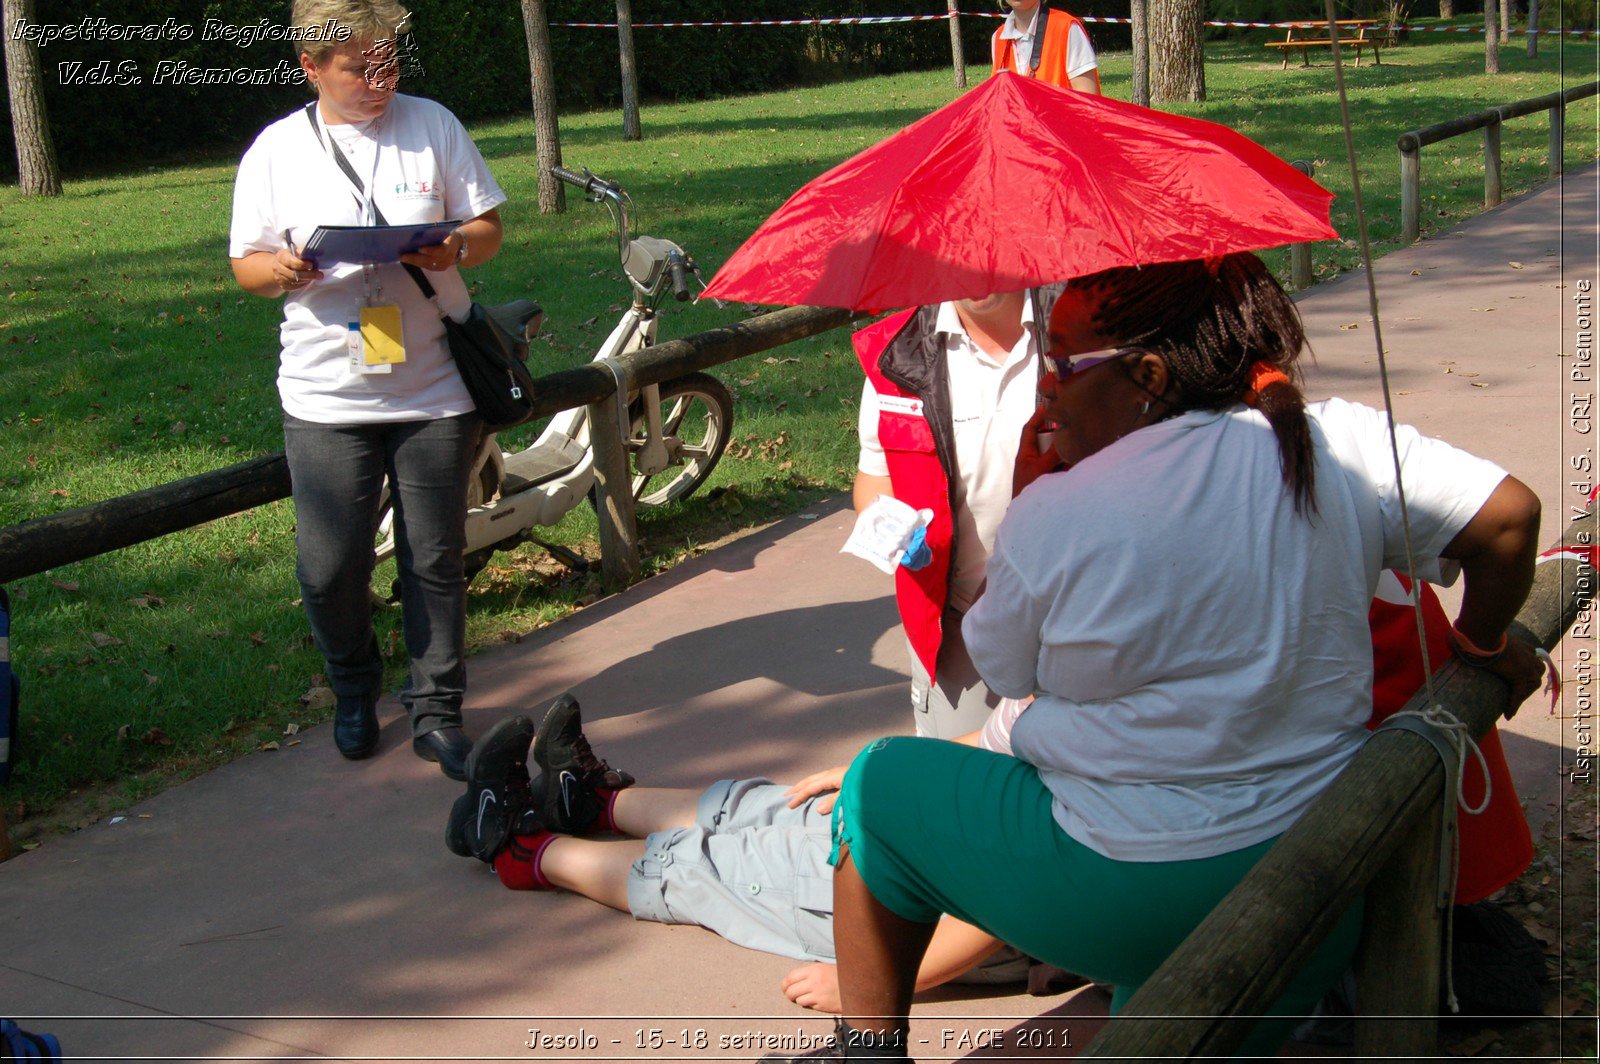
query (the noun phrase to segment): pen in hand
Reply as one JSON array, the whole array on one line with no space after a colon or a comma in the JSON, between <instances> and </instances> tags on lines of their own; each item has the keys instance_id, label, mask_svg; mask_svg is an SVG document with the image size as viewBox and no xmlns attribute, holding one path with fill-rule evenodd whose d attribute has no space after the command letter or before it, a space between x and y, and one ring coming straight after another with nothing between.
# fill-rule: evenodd
<instances>
[{"instance_id":1,"label":"pen in hand","mask_svg":"<svg viewBox=\"0 0 1600 1064\"><path fill-rule=\"evenodd\" d=\"M297 290L313 280L322 278L324 274L314 268L313 264L302 258L293 240L291 230L287 228L281 234L288 254L286 258L281 252L278 256L274 275L280 289L286 292Z\"/></svg>"}]
</instances>

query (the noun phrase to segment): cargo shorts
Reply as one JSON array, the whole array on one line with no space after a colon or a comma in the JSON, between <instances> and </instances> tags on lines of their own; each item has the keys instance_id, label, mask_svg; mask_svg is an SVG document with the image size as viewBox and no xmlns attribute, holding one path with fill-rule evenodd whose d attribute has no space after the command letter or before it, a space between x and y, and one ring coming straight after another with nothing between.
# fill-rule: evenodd
<instances>
[{"instance_id":1,"label":"cargo shorts","mask_svg":"<svg viewBox=\"0 0 1600 1064\"><path fill-rule=\"evenodd\" d=\"M703 926L737 945L803 960L834 961L832 870L827 860L831 846L830 817L815 813L816 798L790 810L783 785L761 778L718 781L700 797L695 826L653 833L646 838L646 853L631 867L626 890L632 914L639 920Z\"/></svg>"}]
</instances>

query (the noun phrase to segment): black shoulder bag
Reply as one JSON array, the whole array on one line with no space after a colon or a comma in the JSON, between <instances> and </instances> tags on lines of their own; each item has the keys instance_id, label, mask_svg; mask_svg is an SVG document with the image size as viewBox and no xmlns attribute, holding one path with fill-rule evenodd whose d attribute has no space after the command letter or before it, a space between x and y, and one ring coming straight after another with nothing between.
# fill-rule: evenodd
<instances>
[{"instance_id":1,"label":"black shoulder bag","mask_svg":"<svg viewBox=\"0 0 1600 1064\"><path fill-rule=\"evenodd\" d=\"M424 295L439 312L445 328L448 347L464 383L488 431L495 431L528 421L533 411L534 382L527 365L527 343L498 319L495 311L508 311L506 317L527 319L537 316L537 307L524 301L501 308L488 308L474 301L465 322L457 322L437 305L435 290L422 269L410 264L401 264ZM330 138L324 142L314 111L315 100L304 111L317 136L361 197L365 195L365 186L341 150ZM373 217L380 226L388 224L374 202Z\"/></svg>"}]
</instances>

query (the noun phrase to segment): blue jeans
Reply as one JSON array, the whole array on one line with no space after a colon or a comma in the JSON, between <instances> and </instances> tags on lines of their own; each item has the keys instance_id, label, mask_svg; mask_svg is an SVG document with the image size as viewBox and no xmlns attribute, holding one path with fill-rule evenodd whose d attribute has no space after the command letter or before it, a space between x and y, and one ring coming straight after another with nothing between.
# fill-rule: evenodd
<instances>
[{"instance_id":1,"label":"blue jeans","mask_svg":"<svg viewBox=\"0 0 1600 1064\"><path fill-rule=\"evenodd\" d=\"M330 685L337 696L357 696L379 689L384 671L372 623L371 579L383 484L387 478L394 509L405 640L412 674L400 696L409 713L414 736L461 723L461 704L465 689L465 580L463 572L467 482L482 423L473 413L434 420L367 424L319 424L284 415L285 445L296 512L297 575L315 643L326 663Z\"/></svg>"}]
</instances>

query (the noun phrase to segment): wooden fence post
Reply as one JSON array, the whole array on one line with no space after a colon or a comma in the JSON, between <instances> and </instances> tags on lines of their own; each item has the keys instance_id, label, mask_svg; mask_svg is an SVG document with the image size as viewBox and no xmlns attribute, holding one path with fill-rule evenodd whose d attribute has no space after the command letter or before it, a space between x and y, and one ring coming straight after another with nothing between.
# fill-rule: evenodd
<instances>
[{"instance_id":1,"label":"wooden fence post","mask_svg":"<svg viewBox=\"0 0 1600 1064\"><path fill-rule=\"evenodd\" d=\"M1314 282L1311 258L1311 246L1309 242L1299 242L1290 246L1290 255L1292 282L1296 290L1310 287ZM1314 163L1304 160L1296 160L1292 165L1308 177L1313 177Z\"/></svg>"},{"instance_id":2,"label":"wooden fence post","mask_svg":"<svg viewBox=\"0 0 1600 1064\"><path fill-rule=\"evenodd\" d=\"M1147 0L1131 0L1130 10L1133 56L1133 67L1131 101L1138 106L1150 107L1150 62L1148 28L1148 11Z\"/></svg>"},{"instance_id":3,"label":"wooden fence post","mask_svg":"<svg viewBox=\"0 0 1600 1064\"><path fill-rule=\"evenodd\" d=\"M1549 172L1552 177L1560 175L1564 168L1564 105L1558 104L1550 108L1549 155Z\"/></svg>"},{"instance_id":4,"label":"wooden fence post","mask_svg":"<svg viewBox=\"0 0 1600 1064\"><path fill-rule=\"evenodd\" d=\"M642 136L639 109L637 65L634 45L631 12L631 0L616 0L623 115L623 140L628 141L639 141Z\"/></svg>"},{"instance_id":5,"label":"wooden fence post","mask_svg":"<svg viewBox=\"0 0 1600 1064\"><path fill-rule=\"evenodd\" d=\"M1497 114L1484 128L1483 136L1484 152L1484 204L1486 208L1498 205L1502 200L1501 119Z\"/></svg>"},{"instance_id":6,"label":"wooden fence post","mask_svg":"<svg viewBox=\"0 0 1600 1064\"><path fill-rule=\"evenodd\" d=\"M602 577L608 591L619 591L633 582L641 569L635 508L629 459L623 437L627 429L619 409L626 397L626 375L620 373L618 385L622 399L614 394L587 405L588 428L594 463Z\"/></svg>"},{"instance_id":7,"label":"wooden fence post","mask_svg":"<svg viewBox=\"0 0 1600 1064\"><path fill-rule=\"evenodd\" d=\"M1414 136L1404 135L1399 140L1402 226L1402 240L1408 244L1416 241L1420 234L1420 145Z\"/></svg>"},{"instance_id":8,"label":"wooden fence post","mask_svg":"<svg viewBox=\"0 0 1600 1064\"><path fill-rule=\"evenodd\" d=\"M1365 1060L1437 1054L1443 909L1439 903L1440 847L1451 843L1443 838L1440 803L1436 800L1373 880L1367 889L1362 936L1355 963L1356 988L1355 1055ZM1447 799L1454 810L1453 794Z\"/></svg>"},{"instance_id":9,"label":"wooden fence post","mask_svg":"<svg viewBox=\"0 0 1600 1064\"><path fill-rule=\"evenodd\" d=\"M947 7L949 14L949 28L951 43L953 70L953 84L956 89L963 90L967 87L967 81L963 42L961 35L958 0L947 0Z\"/></svg>"}]
</instances>

